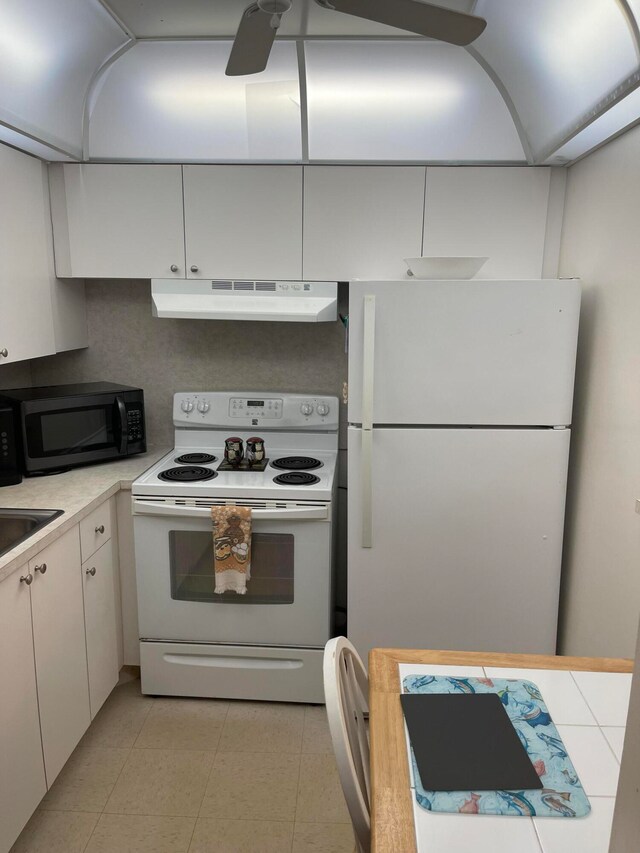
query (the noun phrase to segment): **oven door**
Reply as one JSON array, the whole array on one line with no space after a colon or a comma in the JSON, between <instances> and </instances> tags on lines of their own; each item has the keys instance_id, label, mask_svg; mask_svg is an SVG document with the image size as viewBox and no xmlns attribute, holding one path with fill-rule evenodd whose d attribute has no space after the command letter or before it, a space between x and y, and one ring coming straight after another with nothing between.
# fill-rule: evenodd
<instances>
[{"instance_id":1,"label":"oven door","mask_svg":"<svg viewBox=\"0 0 640 853\"><path fill-rule=\"evenodd\" d=\"M198 506L176 505L170 501L134 498L133 502L140 639L191 642L322 647L330 637L330 606L332 571L332 535L331 504L279 502L277 506L262 502L242 501L237 503L252 507L252 540L251 575L245 596L232 592L215 594L211 502L198 501Z\"/></svg>"}]
</instances>

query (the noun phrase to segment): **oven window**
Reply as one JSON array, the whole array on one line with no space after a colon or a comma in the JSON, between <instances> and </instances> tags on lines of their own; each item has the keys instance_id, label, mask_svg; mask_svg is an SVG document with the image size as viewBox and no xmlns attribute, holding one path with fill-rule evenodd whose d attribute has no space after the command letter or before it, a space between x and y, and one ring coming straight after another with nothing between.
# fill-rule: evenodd
<instances>
[{"instance_id":1,"label":"oven window","mask_svg":"<svg viewBox=\"0 0 640 853\"><path fill-rule=\"evenodd\" d=\"M198 601L230 604L291 604L294 600L294 534L253 533L251 543L251 576L247 584L247 593L243 596L231 591L215 595L213 540L211 531L203 532L175 530L169 532L170 556L171 595L175 600Z\"/></svg>"},{"instance_id":2,"label":"oven window","mask_svg":"<svg viewBox=\"0 0 640 853\"><path fill-rule=\"evenodd\" d=\"M104 406L80 407L61 411L41 412L26 416L26 425L29 454L32 458L66 455L111 447L117 443L114 433L113 405Z\"/></svg>"}]
</instances>

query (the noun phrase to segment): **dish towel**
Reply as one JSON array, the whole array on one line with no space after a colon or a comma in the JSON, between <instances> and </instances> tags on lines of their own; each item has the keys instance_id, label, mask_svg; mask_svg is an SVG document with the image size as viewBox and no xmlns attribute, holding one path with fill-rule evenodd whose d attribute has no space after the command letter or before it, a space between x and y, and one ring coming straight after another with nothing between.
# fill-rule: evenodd
<instances>
[{"instance_id":1,"label":"dish towel","mask_svg":"<svg viewBox=\"0 0 640 853\"><path fill-rule=\"evenodd\" d=\"M252 510L248 507L231 505L212 507L211 512L213 527L214 570L215 578L215 593L221 594L231 590L243 596L247 591L247 582L250 578Z\"/></svg>"}]
</instances>

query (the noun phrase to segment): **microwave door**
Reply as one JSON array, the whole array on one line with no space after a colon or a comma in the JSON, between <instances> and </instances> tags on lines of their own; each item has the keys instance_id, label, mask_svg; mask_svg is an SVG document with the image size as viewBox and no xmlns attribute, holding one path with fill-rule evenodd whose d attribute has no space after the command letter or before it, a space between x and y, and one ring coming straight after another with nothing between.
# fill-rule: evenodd
<instances>
[{"instance_id":1,"label":"microwave door","mask_svg":"<svg viewBox=\"0 0 640 853\"><path fill-rule=\"evenodd\" d=\"M32 402L24 409L23 431L26 471L33 472L47 470L64 469L70 466L111 458L127 453L127 428L121 427L127 418L124 400L120 400L124 415L116 399L97 396L65 400L62 406L58 400Z\"/></svg>"}]
</instances>

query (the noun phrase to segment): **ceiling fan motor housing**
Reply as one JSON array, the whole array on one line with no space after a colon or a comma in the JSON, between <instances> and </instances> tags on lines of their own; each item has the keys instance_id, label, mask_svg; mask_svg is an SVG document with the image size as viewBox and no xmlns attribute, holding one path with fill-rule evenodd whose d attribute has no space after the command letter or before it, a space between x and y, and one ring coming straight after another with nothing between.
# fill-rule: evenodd
<instances>
[{"instance_id":1,"label":"ceiling fan motor housing","mask_svg":"<svg viewBox=\"0 0 640 853\"><path fill-rule=\"evenodd\" d=\"M291 0L257 0L257 4L262 11L269 14L281 15L289 11L292 4Z\"/></svg>"}]
</instances>

